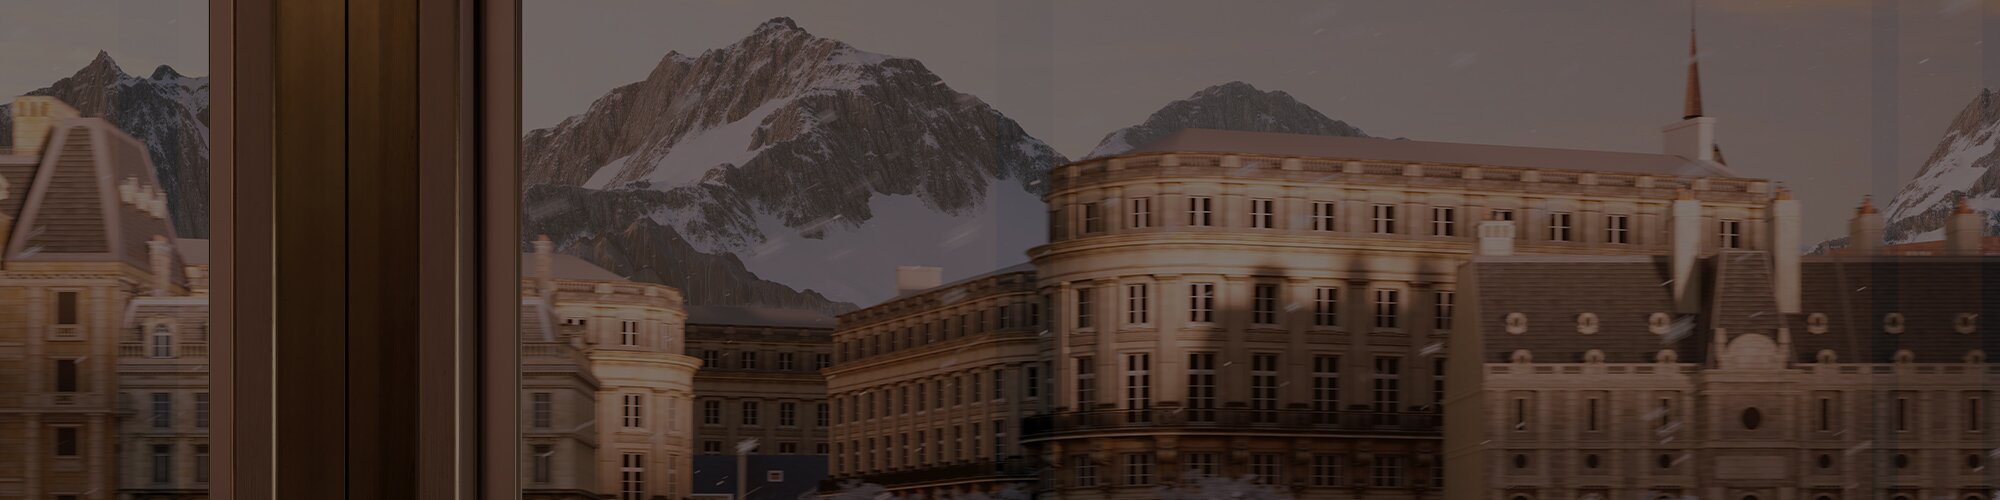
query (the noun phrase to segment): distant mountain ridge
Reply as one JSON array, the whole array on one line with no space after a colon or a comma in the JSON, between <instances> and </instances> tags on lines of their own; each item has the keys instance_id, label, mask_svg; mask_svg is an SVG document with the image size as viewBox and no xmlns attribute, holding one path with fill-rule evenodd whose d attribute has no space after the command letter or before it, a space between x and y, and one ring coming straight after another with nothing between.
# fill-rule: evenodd
<instances>
[{"instance_id":1,"label":"distant mountain ridge","mask_svg":"<svg viewBox=\"0 0 2000 500\"><path fill-rule=\"evenodd\" d=\"M1093 158L1122 154L1163 138L1179 130L1192 128L1258 132L1270 132L1351 137L1370 137L1359 128L1329 117L1282 91L1263 91L1245 82L1234 81L1202 89L1188 98L1171 102L1149 116L1144 122L1108 133L1086 157Z\"/></svg>"},{"instance_id":2,"label":"distant mountain ridge","mask_svg":"<svg viewBox=\"0 0 2000 500\"><path fill-rule=\"evenodd\" d=\"M1983 89L1955 117L1923 167L1898 193L1885 208L1885 233L1888 241L1896 243L1942 239L1945 220L1962 197L1973 210L1987 219L1988 234L1995 234L1995 215L2000 213L2000 168L2000 124L2000 101L1991 89Z\"/></svg>"},{"instance_id":3,"label":"distant mountain ridge","mask_svg":"<svg viewBox=\"0 0 2000 500\"><path fill-rule=\"evenodd\" d=\"M30 91L26 95L54 96L75 108L84 116L103 117L124 131L145 143L163 189L166 193L176 233L183 238L206 238L208 234L209 205L209 82L207 77L187 77L165 65L159 66L149 76L141 77L125 73L108 53L100 51L94 59L74 74L47 87ZM12 146L11 99L0 104L0 146Z\"/></svg>"}]
</instances>

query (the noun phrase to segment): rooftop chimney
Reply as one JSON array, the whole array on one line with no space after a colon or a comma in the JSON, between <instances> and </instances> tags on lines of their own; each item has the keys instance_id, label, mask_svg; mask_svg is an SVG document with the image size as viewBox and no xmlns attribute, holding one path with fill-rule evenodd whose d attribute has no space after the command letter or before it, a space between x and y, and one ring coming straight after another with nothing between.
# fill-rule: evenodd
<instances>
[{"instance_id":1,"label":"rooftop chimney","mask_svg":"<svg viewBox=\"0 0 2000 500\"><path fill-rule=\"evenodd\" d=\"M898 266L896 278L897 291L898 297L938 287L942 284L942 268L929 266Z\"/></svg>"},{"instance_id":2,"label":"rooftop chimney","mask_svg":"<svg viewBox=\"0 0 2000 500\"><path fill-rule=\"evenodd\" d=\"M1956 203L1954 210L1947 220L1945 227L1946 253L1950 255L1978 255L1982 253L1982 239L1984 231L1984 222L1981 214L1970 209L1962 196Z\"/></svg>"},{"instance_id":3,"label":"rooftop chimney","mask_svg":"<svg viewBox=\"0 0 2000 500\"><path fill-rule=\"evenodd\" d=\"M1702 204L1690 192L1682 190L1671 206L1671 253L1672 285L1677 307L1681 313L1694 313L1698 308L1699 299L1696 295L1700 289L1696 285L1696 261L1701 250Z\"/></svg>"},{"instance_id":4,"label":"rooftop chimney","mask_svg":"<svg viewBox=\"0 0 2000 500\"><path fill-rule=\"evenodd\" d=\"M48 96L21 96L14 99L11 109L13 126L12 142L15 155L37 156L45 146L51 130L58 121L80 116L78 112L58 99Z\"/></svg>"},{"instance_id":5,"label":"rooftop chimney","mask_svg":"<svg viewBox=\"0 0 2000 500\"><path fill-rule=\"evenodd\" d=\"M1801 313L1801 256L1799 250L1801 235L1801 207L1799 201L1792 198L1788 190L1779 188L1770 210L1772 243L1768 246L1772 250L1777 304L1780 313Z\"/></svg>"},{"instance_id":6,"label":"rooftop chimney","mask_svg":"<svg viewBox=\"0 0 2000 500\"><path fill-rule=\"evenodd\" d=\"M1854 253L1864 255L1873 254L1879 252L1884 242L1884 225L1883 218L1872 205L1871 197L1864 196L1863 203L1856 209L1856 214L1850 221L1850 230L1848 246Z\"/></svg>"},{"instance_id":7,"label":"rooftop chimney","mask_svg":"<svg viewBox=\"0 0 2000 500\"><path fill-rule=\"evenodd\" d=\"M156 235L147 243L149 252L151 271L153 275L153 286L152 295L156 297L165 297L171 295L172 248L168 238L162 235Z\"/></svg>"},{"instance_id":8,"label":"rooftop chimney","mask_svg":"<svg viewBox=\"0 0 2000 500\"><path fill-rule=\"evenodd\" d=\"M1479 238L1479 255L1488 256L1505 256L1513 254L1514 244L1516 237L1516 227L1512 221L1483 221L1478 225L1477 230Z\"/></svg>"},{"instance_id":9,"label":"rooftop chimney","mask_svg":"<svg viewBox=\"0 0 2000 500\"><path fill-rule=\"evenodd\" d=\"M541 235L533 242L534 252L534 267L537 290L544 294L553 292L553 242L545 235Z\"/></svg>"}]
</instances>

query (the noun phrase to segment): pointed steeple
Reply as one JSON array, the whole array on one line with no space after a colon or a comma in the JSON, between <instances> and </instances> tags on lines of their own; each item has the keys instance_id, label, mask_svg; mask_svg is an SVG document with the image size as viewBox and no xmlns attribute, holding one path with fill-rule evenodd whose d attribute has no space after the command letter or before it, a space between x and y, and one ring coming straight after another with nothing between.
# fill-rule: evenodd
<instances>
[{"instance_id":1,"label":"pointed steeple","mask_svg":"<svg viewBox=\"0 0 2000 500\"><path fill-rule=\"evenodd\" d=\"M1696 41L1696 33L1694 17L1694 1L1690 0L1690 46L1688 62L1686 92L1684 107L1684 119L1694 118L1703 116L1701 92L1698 63L1698 53Z\"/></svg>"}]
</instances>

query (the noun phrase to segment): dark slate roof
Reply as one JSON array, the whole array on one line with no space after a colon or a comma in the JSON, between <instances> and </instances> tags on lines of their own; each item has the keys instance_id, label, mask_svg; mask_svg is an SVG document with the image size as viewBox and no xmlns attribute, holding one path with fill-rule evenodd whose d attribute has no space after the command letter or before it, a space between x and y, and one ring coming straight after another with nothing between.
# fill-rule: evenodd
<instances>
[{"instance_id":1,"label":"dark slate roof","mask_svg":"<svg viewBox=\"0 0 2000 500\"><path fill-rule=\"evenodd\" d=\"M1676 155L1491 145L1422 141L1204 129L1184 129L1122 155L1169 153L1231 153L1352 160L1507 167L1629 173L1687 177L1742 177L1728 167L1711 161L1692 160Z\"/></svg>"},{"instance_id":2,"label":"dark slate roof","mask_svg":"<svg viewBox=\"0 0 2000 500\"><path fill-rule=\"evenodd\" d=\"M152 215L120 198L119 184L128 180L158 190L159 184L143 144L100 118L63 119L52 131L49 146L36 170L4 253L8 261L67 261L90 260L122 261L139 269L151 269L148 242L157 236L173 241L175 234L169 219ZM174 283L185 283L181 261L170 267Z\"/></svg>"},{"instance_id":3,"label":"dark slate roof","mask_svg":"<svg viewBox=\"0 0 2000 500\"><path fill-rule=\"evenodd\" d=\"M1720 327L1731 333L1774 333L1781 325L1782 316L1778 311L1771 273L1772 268L1771 255L1767 252L1743 251L1723 252L1707 260L1703 275L1705 306L1704 326L1711 328Z\"/></svg>"},{"instance_id":4,"label":"dark slate roof","mask_svg":"<svg viewBox=\"0 0 2000 500\"><path fill-rule=\"evenodd\" d=\"M1802 265L1802 316L1787 321L1792 327L1795 360L1814 363L1820 350L1833 350L1840 362L1891 362L1899 349L1909 349L1918 363L1958 363L1970 350L1979 349L1991 356L2000 355L2000 257L1809 257ZM1803 318L1814 313L1826 314L1829 326L1825 334L1810 334ZM1884 317L1891 313L1903 314L1906 328L1902 334L1888 334L1884 327ZM1957 333L1956 320L1961 313L1977 314L1974 334Z\"/></svg>"},{"instance_id":5,"label":"dark slate roof","mask_svg":"<svg viewBox=\"0 0 2000 500\"><path fill-rule=\"evenodd\" d=\"M1607 363L1652 363L1660 350L1673 349L1682 363L1699 363L1705 360L1709 337L1695 332L1671 341L1649 331L1649 320L1654 313L1674 313L1669 261L1660 257L1635 256L1627 257L1535 256L1475 257L1464 272L1471 273L1479 303L1475 327L1484 335L1485 351L1480 356L1489 363L1509 363L1515 350L1528 349L1536 362L1580 362L1584 353L1594 348L1603 352ZM1589 336L1577 332L1577 317L1585 312L1598 315L1600 331ZM1505 317L1518 311L1528 318L1527 332L1509 335L1504 328Z\"/></svg>"},{"instance_id":6,"label":"dark slate roof","mask_svg":"<svg viewBox=\"0 0 2000 500\"><path fill-rule=\"evenodd\" d=\"M685 307L688 316L687 323L704 325L754 326L798 328L832 329L836 322L833 316L821 312L806 310L736 306L690 306Z\"/></svg>"}]
</instances>

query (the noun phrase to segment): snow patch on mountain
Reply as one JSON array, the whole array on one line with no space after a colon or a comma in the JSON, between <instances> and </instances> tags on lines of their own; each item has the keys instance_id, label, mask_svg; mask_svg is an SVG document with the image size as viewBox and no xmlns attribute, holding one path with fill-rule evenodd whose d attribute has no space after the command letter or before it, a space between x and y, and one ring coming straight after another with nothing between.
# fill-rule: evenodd
<instances>
[{"instance_id":1,"label":"snow patch on mountain","mask_svg":"<svg viewBox=\"0 0 2000 500\"><path fill-rule=\"evenodd\" d=\"M1988 221L1987 235L1995 234L1994 218L2000 211L2000 167L2000 126L2000 99L1996 99L1992 90L1982 90L1954 119L1921 169L1894 197L1885 213L1885 236L1888 243L1920 242L1943 239L1942 228L1957 203L1961 199Z\"/></svg>"}]
</instances>

